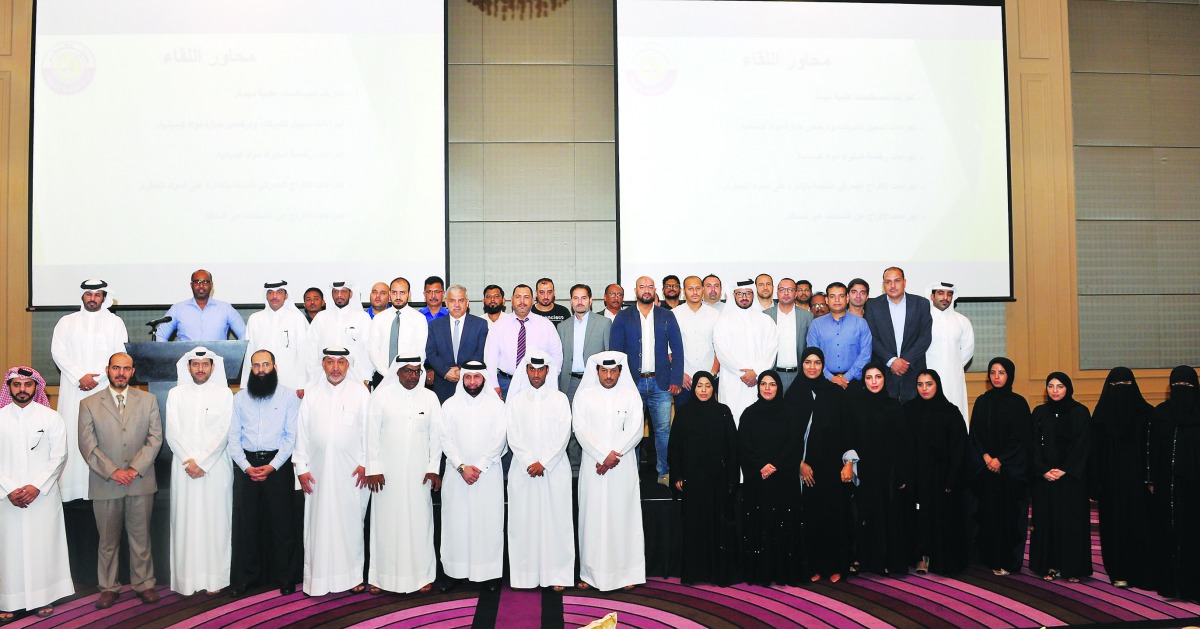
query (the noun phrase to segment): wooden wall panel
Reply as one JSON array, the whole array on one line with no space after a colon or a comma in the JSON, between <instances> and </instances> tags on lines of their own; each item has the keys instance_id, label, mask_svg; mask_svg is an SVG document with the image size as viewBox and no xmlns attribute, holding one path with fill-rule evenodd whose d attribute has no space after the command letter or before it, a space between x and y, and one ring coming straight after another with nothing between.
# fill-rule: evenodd
<instances>
[{"instance_id":1,"label":"wooden wall panel","mask_svg":"<svg viewBox=\"0 0 1200 629\"><path fill-rule=\"evenodd\" d=\"M0 0L0 56L11 56L14 30L19 27L17 25L18 20L14 12L16 8L14 4L13 0Z\"/></svg>"},{"instance_id":2,"label":"wooden wall panel","mask_svg":"<svg viewBox=\"0 0 1200 629\"><path fill-rule=\"evenodd\" d=\"M0 264L4 265L0 278L0 362L0 367L32 363L32 315L25 310L28 303L28 213L29 95L30 42L32 22L32 0L0 0L0 107L0 244Z\"/></svg>"},{"instance_id":3,"label":"wooden wall panel","mask_svg":"<svg viewBox=\"0 0 1200 629\"><path fill-rule=\"evenodd\" d=\"M1017 31L1020 57L1024 59L1050 59L1054 52L1051 40L1058 38L1054 30L1058 26L1052 18L1057 12L1056 4L1060 0L1018 0L1009 4L1009 10L1015 3L1019 22Z\"/></svg>"}]
</instances>

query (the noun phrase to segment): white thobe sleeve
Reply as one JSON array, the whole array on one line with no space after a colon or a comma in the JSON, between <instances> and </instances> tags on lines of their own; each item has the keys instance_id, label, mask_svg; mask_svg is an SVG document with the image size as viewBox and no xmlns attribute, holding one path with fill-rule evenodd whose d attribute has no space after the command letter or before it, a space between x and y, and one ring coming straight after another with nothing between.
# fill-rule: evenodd
<instances>
[{"instance_id":1,"label":"white thobe sleeve","mask_svg":"<svg viewBox=\"0 0 1200 629\"><path fill-rule=\"evenodd\" d=\"M443 415L440 433L440 438L441 448L445 454L449 468L457 470L459 466L464 464L464 462L459 454L453 435L456 425L456 421L451 413L446 413L443 407Z\"/></svg>"},{"instance_id":2,"label":"white thobe sleeve","mask_svg":"<svg viewBox=\"0 0 1200 629\"><path fill-rule=\"evenodd\" d=\"M602 445L597 442L597 437L594 426L592 425L593 419L589 416L594 414L582 405L578 404L581 398L575 397L576 404L573 411L572 426L577 440L583 450L597 462L602 462L607 458L609 451L601 451Z\"/></svg>"},{"instance_id":3,"label":"white thobe sleeve","mask_svg":"<svg viewBox=\"0 0 1200 629\"><path fill-rule=\"evenodd\" d=\"M618 447L613 449L619 454L623 456L629 453L642 439L644 432L644 422L640 397L635 397L623 411L626 415L623 428L618 437Z\"/></svg>"},{"instance_id":4,"label":"white thobe sleeve","mask_svg":"<svg viewBox=\"0 0 1200 629\"><path fill-rule=\"evenodd\" d=\"M964 369L973 357L975 345L975 340L972 323L965 316L961 319L963 328L961 337L962 341L960 347L962 365Z\"/></svg>"},{"instance_id":5,"label":"white thobe sleeve","mask_svg":"<svg viewBox=\"0 0 1200 629\"><path fill-rule=\"evenodd\" d=\"M382 396L372 395L368 408L365 428L366 438L366 475L373 475L386 474L386 468L381 453L381 441L384 410L385 405L382 401Z\"/></svg>"},{"instance_id":6,"label":"white thobe sleeve","mask_svg":"<svg viewBox=\"0 0 1200 629\"><path fill-rule=\"evenodd\" d=\"M42 493L49 491L57 481L65 465L67 449L67 445L64 421L57 412L47 416L47 420L42 427L45 431L44 437L49 447L49 455L45 468L34 474L29 484L34 485Z\"/></svg>"},{"instance_id":7,"label":"white thobe sleeve","mask_svg":"<svg viewBox=\"0 0 1200 629\"><path fill-rule=\"evenodd\" d=\"M476 466L484 473L500 462L507 444L506 433L506 427L503 414L493 420L491 427L489 443L489 447L482 456L480 461Z\"/></svg>"},{"instance_id":8,"label":"white thobe sleeve","mask_svg":"<svg viewBox=\"0 0 1200 629\"><path fill-rule=\"evenodd\" d=\"M310 419L310 405L306 404L302 404L298 415L297 426L297 436L295 448L293 452L292 459L295 474L298 477L310 471L308 453L309 445L308 426Z\"/></svg>"},{"instance_id":9,"label":"white thobe sleeve","mask_svg":"<svg viewBox=\"0 0 1200 629\"><path fill-rule=\"evenodd\" d=\"M70 334L71 325L65 316L56 325L52 337L51 352L53 360L58 367L63 377L73 386L78 387L79 381L86 373L86 367L76 362L73 350L69 345L67 338Z\"/></svg>"},{"instance_id":10,"label":"white thobe sleeve","mask_svg":"<svg viewBox=\"0 0 1200 629\"><path fill-rule=\"evenodd\" d=\"M219 464L229 464L221 460L228 447L228 435L229 427L232 421L232 394L220 396L217 409L206 409L206 413L215 411L217 415L217 421L215 427L209 426L205 429L210 431L205 435L206 439L197 449L197 455L201 458L195 462L206 473Z\"/></svg>"},{"instance_id":11,"label":"white thobe sleeve","mask_svg":"<svg viewBox=\"0 0 1200 629\"><path fill-rule=\"evenodd\" d=\"M363 466L365 471L367 460L367 422L370 397L367 393L366 395L361 396L357 405L356 416L362 418L361 428L359 434L358 450L355 459L359 466ZM356 383L349 383L356 385Z\"/></svg>"},{"instance_id":12,"label":"white thobe sleeve","mask_svg":"<svg viewBox=\"0 0 1200 629\"><path fill-rule=\"evenodd\" d=\"M430 437L429 441L426 473L438 474L441 462L442 451L440 439ZM433 403L425 412L430 414L429 435L439 435L444 421L444 416L440 405Z\"/></svg>"},{"instance_id":13,"label":"white thobe sleeve","mask_svg":"<svg viewBox=\"0 0 1200 629\"><path fill-rule=\"evenodd\" d=\"M522 415L530 413L531 409L523 404L519 404L524 408L516 408L520 402L524 402L524 396L519 400L510 400L505 406L505 423L507 430L508 445L513 454L513 467L519 466L523 468L540 461L536 453L527 447L526 434L521 429Z\"/></svg>"},{"instance_id":14,"label":"white thobe sleeve","mask_svg":"<svg viewBox=\"0 0 1200 629\"><path fill-rule=\"evenodd\" d=\"M192 454L187 445L179 439L183 431L180 418L182 402L180 400L181 396L176 388L168 392L166 407L165 428L165 438L169 447L174 455L181 461L196 460L196 456Z\"/></svg>"},{"instance_id":15,"label":"white thobe sleeve","mask_svg":"<svg viewBox=\"0 0 1200 629\"><path fill-rule=\"evenodd\" d=\"M569 405L564 397L554 404L552 432L544 437L548 451L540 453L538 460L545 467L547 472L552 472L566 456L566 448L569 442L571 433L571 414Z\"/></svg>"}]
</instances>

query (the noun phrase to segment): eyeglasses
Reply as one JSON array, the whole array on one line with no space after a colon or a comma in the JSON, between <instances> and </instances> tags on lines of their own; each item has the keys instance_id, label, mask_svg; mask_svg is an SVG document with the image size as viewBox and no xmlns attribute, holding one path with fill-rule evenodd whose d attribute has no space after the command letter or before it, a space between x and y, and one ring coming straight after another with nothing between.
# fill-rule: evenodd
<instances>
[{"instance_id":1,"label":"eyeglasses","mask_svg":"<svg viewBox=\"0 0 1200 629\"><path fill-rule=\"evenodd\" d=\"M405 367L398 370L401 373L408 375L418 375L421 373L421 369L417 368L411 368Z\"/></svg>"},{"instance_id":2,"label":"eyeglasses","mask_svg":"<svg viewBox=\"0 0 1200 629\"><path fill-rule=\"evenodd\" d=\"M197 285L210 285L212 284L212 280L192 280L191 283Z\"/></svg>"}]
</instances>

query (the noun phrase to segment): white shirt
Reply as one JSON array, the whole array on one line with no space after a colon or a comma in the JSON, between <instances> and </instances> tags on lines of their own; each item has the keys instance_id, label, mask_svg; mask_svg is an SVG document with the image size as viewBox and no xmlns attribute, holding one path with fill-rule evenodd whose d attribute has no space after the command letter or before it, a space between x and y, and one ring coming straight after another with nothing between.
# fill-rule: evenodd
<instances>
[{"instance_id":1,"label":"white shirt","mask_svg":"<svg viewBox=\"0 0 1200 629\"><path fill-rule=\"evenodd\" d=\"M790 311L786 313L777 307L776 325L777 324L779 348L775 366L782 368L794 368L798 366L798 358L796 354L797 341L796 336L795 307Z\"/></svg>"},{"instance_id":2,"label":"white shirt","mask_svg":"<svg viewBox=\"0 0 1200 629\"><path fill-rule=\"evenodd\" d=\"M591 313L585 312L582 317L572 316L573 322L573 351L571 367L571 373L582 373L586 365L586 358L584 355L584 346L586 335L586 330L588 319Z\"/></svg>"},{"instance_id":3,"label":"white shirt","mask_svg":"<svg viewBox=\"0 0 1200 629\"><path fill-rule=\"evenodd\" d=\"M684 369L687 374L693 375L698 371L711 371L715 356L713 341L713 332L720 314L718 310L703 303L694 313L689 305L685 304L678 308L672 310L680 328L684 350Z\"/></svg>"},{"instance_id":4,"label":"white shirt","mask_svg":"<svg viewBox=\"0 0 1200 629\"><path fill-rule=\"evenodd\" d=\"M653 307L647 314L642 316L640 310L639 311L641 330L641 348L642 352L641 361L641 369L642 373L650 373L655 371L654 348L655 350L654 335L654 318Z\"/></svg>"}]
</instances>

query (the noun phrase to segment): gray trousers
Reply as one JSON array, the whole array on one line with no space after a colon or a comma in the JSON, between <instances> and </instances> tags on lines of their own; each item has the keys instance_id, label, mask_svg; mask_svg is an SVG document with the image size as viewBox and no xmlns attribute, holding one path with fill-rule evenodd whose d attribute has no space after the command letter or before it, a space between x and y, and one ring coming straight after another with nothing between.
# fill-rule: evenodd
<instances>
[{"instance_id":1,"label":"gray trousers","mask_svg":"<svg viewBox=\"0 0 1200 629\"><path fill-rule=\"evenodd\" d=\"M567 449L567 456L571 465L573 473L577 476L581 466L582 454L582 448L576 438L573 430L572 430ZM568 388L566 392L569 402L573 402L573 397L581 381L580 378L569 377Z\"/></svg>"},{"instance_id":2,"label":"gray trousers","mask_svg":"<svg viewBox=\"0 0 1200 629\"><path fill-rule=\"evenodd\" d=\"M92 500L99 537L99 546L97 572L100 591L119 592L122 586L117 582L119 561L117 557L122 529L127 533L130 556L130 577L132 589L137 592L155 588L154 566L151 552L150 523L153 508L154 494L149 494L106 500Z\"/></svg>"}]
</instances>

